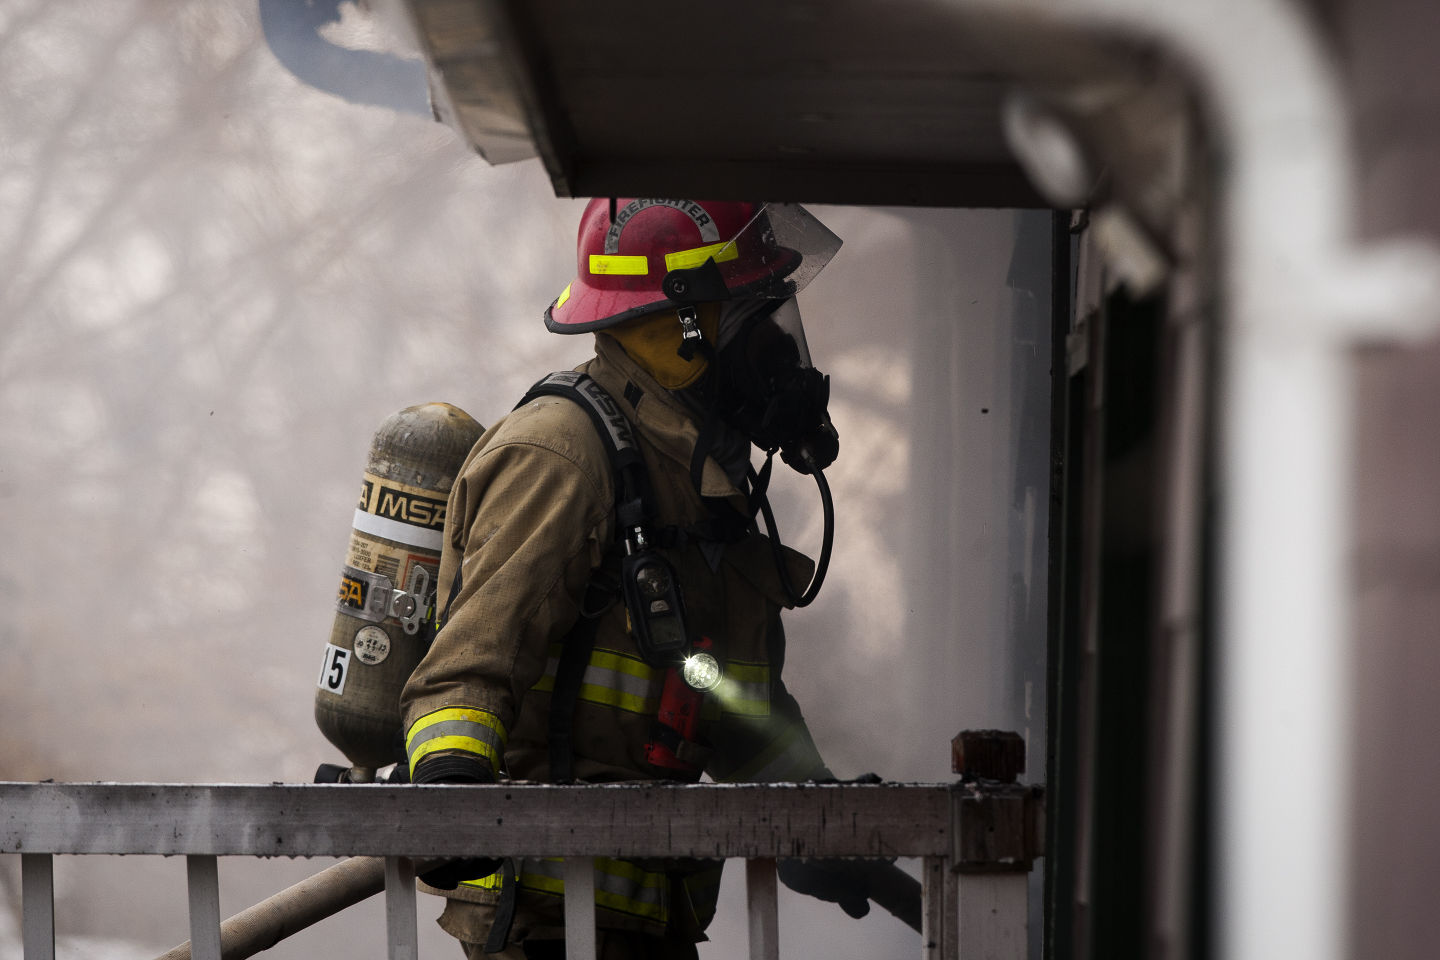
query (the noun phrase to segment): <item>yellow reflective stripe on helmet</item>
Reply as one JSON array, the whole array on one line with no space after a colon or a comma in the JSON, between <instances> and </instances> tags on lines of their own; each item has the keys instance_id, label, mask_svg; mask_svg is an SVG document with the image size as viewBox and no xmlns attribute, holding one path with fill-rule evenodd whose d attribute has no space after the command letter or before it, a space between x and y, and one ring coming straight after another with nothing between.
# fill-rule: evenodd
<instances>
[{"instance_id":1,"label":"yellow reflective stripe on helmet","mask_svg":"<svg viewBox=\"0 0 1440 960\"><path fill-rule=\"evenodd\" d=\"M645 870L627 861L598 857L595 861L595 901L597 906L616 912L664 923L668 916L668 877L663 873ZM564 897L563 860L552 858L520 860L519 881L522 889L553 896ZM498 871L486 877L462 882L466 885L495 891L503 885L502 874Z\"/></svg>"},{"instance_id":2,"label":"yellow reflective stripe on helmet","mask_svg":"<svg viewBox=\"0 0 1440 960\"><path fill-rule=\"evenodd\" d=\"M563 307L570 297L572 284L567 284L567 285L557 299L556 304L557 307Z\"/></svg>"},{"instance_id":3,"label":"yellow reflective stripe on helmet","mask_svg":"<svg viewBox=\"0 0 1440 960\"><path fill-rule=\"evenodd\" d=\"M620 275L643 276L648 274L648 258L644 256L635 256L592 254L589 258L589 272L594 275Z\"/></svg>"},{"instance_id":4,"label":"yellow reflective stripe on helmet","mask_svg":"<svg viewBox=\"0 0 1440 960\"><path fill-rule=\"evenodd\" d=\"M655 715L660 704L655 682L656 672L641 660L615 651L598 648L592 652L581 683L579 698L585 701L644 715ZM552 648L545 673L532 689L541 692L553 692L561 648L557 645Z\"/></svg>"},{"instance_id":5,"label":"yellow reflective stripe on helmet","mask_svg":"<svg viewBox=\"0 0 1440 960\"><path fill-rule=\"evenodd\" d=\"M434 752L448 750L458 750L486 757L492 767L498 768L507 737L504 726L495 714L477 708L457 707L438 710L419 718L411 727L406 737L406 750L412 774L420 759Z\"/></svg>"},{"instance_id":6,"label":"yellow reflective stripe on helmet","mask_svg":"<svg viewBox=\"0 0 1440 960\"><path fill-rule=\"evenodd\" d=\"M732 240L686 250L673 252L666 255L665 260L667 270L684 269L700 266L708 259L713 258L718 263L732 261L738 258L738 247Z\"/></svg>"}]
</instances>

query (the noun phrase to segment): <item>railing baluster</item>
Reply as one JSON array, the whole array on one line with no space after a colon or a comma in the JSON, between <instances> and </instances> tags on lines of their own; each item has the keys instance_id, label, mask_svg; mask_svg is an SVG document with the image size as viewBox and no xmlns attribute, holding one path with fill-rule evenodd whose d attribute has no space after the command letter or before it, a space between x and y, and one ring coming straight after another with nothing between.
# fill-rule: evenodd
<instances>
[{"instance_id":1,"label":"railing baluster","mask_svg":"<svg viewBox=\"0 0 1440 960\"><path fill-rule=\"evenodd\" d=\"M947 857L942 860L942 899L946 922L946 933L941 953L942 960L958 960L963 954L963 922L960 918L959 902L961 885L963 876L954 869L955 864L953 859ZM1016 958L1023 958L1027 956L1023 951Z\"/></svg>"},{"instance_id":2,"label":"railing baluster","mask_svg":"<svg viewBox=\"0 0 1440 960\"><path fill-rule=\"evenodd\" d=\"M967 960L999 960L1027 956L1028 888L1028 874L1019 872L960 874L958 888L961 955Z\"/></svg>"},{"instance_id":3,"label":"railing baluster","mask_svg":"<svg viewBox=\"0 0 1440 960\"><path fill-rule=\"evenodd\" d=\"M191 953L192 960L221 960L221 948L218 867L217 856L189 855L187 859L187 876Z\"/></svg>"},{"instance_id":4,"label":"railing baluster","mask_svg":"<svg viewBox=\"0 0 1440 960\"><path fill-rule=\"evenodd\" d=\"M413 861L403 857L386 857L385 862L385 886L386 920L389 960L418 960L418 938L415 869Z\"/></svg>"},{"instance_id":5,"label":"railing baluster","mask_svg":"<svg viewBox=\"0 0 1440 960\"><path fill-rule=\"evenodd\" d=\"M591 857L570 856L563 859L564 901L567 960L597 960L597 932L596 927L594 861Z\"/></svg>"},{"instance_id":6,"label":"railing baluster","mask_svg":"<svg viewBox=\"0 0 1440 960\"><path fill-rule=\"evenodd\" d=\"M957 877L950 868L950 858L941 856L928 856L923 859L922 880L923 886L922 939L922 956L927 960L958 960L960 932L957 928L958 912L958 888ZM967 955L965 960L973 960Z\"/></svg>"},{"instance_id":7,"label":"railing baluster","mask_svg":"<svg viewBox=\"0 0 1440 960\"><path fill-rule=\"evenodd\" d=\"M594 960L605 934L596 928L596 892L605 879L589 856L570 857L578 822L614 827L614 856L631 858L716 856L746 859L749 949L753 960L779 960L776 852L805 848L814 856L876 856L880 844L906 856L925 856L925 960L958 960L957 943L1021 944L1003 958L1024 957L1025 877L979 880L972 890L950 869L951 857L964 855L971 870L1003 862L983 844L965 847L953 839L966 820L952 787L909 785L886 791L883 805L872 788L790 788L774 785L664 790L626 786L546 787L507 785L503 813L485 838L510 854L519 832L563 857L568 960ZM324 896L311 890L311 878L276 896L289 903L298 897L316 909L296 912L306 926L351 902L387 888L387 942L392 959L417 960L419 936L415 921L414 860L386 855L398 849L427 856L454 837L421 830L397 843L392 828L373 828L399 815L390 807L397 802L420 823L455 819L444 792L341 790L321 785L245 785L17 784L0 782L0 852L21 855L24 885L23 936L27 960L55 960L53 854L160 854L186 857L191 942L175 949L194 960L222 960L217 849L229 856L333 856L370 850L362 869L323 880ZM329 815L339 801L368 810L371 815L348 819ZM777 831L778 817L746 818L756 808L788 811ZM642 822L631 816L630 807L642 800L653 808ZM998 920L1001 935L984 938L978 931ZM957 922L961 914L972 921L970 934ZM103 824L104 829L76 830L76 824ZM854 822L874 824L857 836ZM253 826L267 824L258 840ZM269 900L244 913L268 908ZM907 812L892 819L891 808ZM720 831L714 823L737 825Z\"/></svg>"},{"instance_id":8,"label":"railing baluster","mask_svg":"<svg viewBox=\"0 0 1440 960\"><path fill-rule=\"evenodd\" d=\"M749 930L749 960L778 960L779 950L776 861L772 858L757 858L746 861L746 887Z\"/></svg>"},{"instance_id":9,"label":"railing baluster","mask_svg":"<svg viewBox=\"0 0 1440 960\"><path fill-rule=\"evenodd\" d=\"M54 928L53 857L49 854L22 854L22 928L24 960L55 960Z\"/></svg>"}]
</instances>

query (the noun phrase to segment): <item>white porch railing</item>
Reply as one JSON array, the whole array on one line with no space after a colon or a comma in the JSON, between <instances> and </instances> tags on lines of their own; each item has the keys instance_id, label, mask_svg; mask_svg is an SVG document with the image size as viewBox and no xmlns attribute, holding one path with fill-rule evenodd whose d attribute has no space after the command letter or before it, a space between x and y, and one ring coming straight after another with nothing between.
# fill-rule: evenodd
<instances>
[{"instance_id":1,"label":"white porch railing","mask_svg":"<svg viewBox=\"0 0 1440 960\"><path fill-rule=\"evenodd\" d=\"M1026 955L1027 875L1038 844L1040 796L1033 787L983 783L944 785L859 784L494 786L236 785L0 783L0 853L22 856L24 960L54 960L53 854L186 855L193 958L221 960L217 860L219 856L384 857L390 960L412 960L418 954L413 860L465 856L564 856L566 860L567 957L594 960L593 856L745 858L752 960L778 958L775 857L919 857L924 861L922 957L932 960L1023 960Z\"/></svg>"}]
</instances>

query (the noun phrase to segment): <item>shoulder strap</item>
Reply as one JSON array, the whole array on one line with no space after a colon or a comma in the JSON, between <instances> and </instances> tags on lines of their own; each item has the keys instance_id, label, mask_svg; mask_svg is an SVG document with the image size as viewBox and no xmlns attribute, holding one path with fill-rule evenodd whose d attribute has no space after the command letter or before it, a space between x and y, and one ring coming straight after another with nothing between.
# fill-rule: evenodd
<instances>
[{"instance_id":1,"label":"shoulder strap","mask_svg":"<svg viewBox=\"0 0 1440 960\"><path fill-rule=\"evenodd\" d=\"M625 530L642 525L650 518L648 478L630 423L608 392L588 375L573 371L552 373L534 385L516 406L521 406L540 396L552 395L571 399L589 415L608 454L616 487L617 538L623 538ZM594 646L599 617L608 605L589 601L598 584L592 579L579 621L567 636L557 666L548 721L548 747L551 780L563 783L574 779L573 735L574 714L584 674Z\"/></svg>"},{"instance_id":2,"label":"shoulder strap","mask_svg":"<svg viewBox=\"0 0 1440 960\"><path fill-rule=\"evenodd\" d=\"M522 406L539 396L549 395L565 397L577 403L587 414L595 425L611 463L616 485L617 519L622 528L630 528L641 524L650 517L650 493L643 460L634 438L633 428L615 401L603 387L586 374L578 371L561 371L549 375L535 384L516 406Z\"/></svg>"}]
</instances>

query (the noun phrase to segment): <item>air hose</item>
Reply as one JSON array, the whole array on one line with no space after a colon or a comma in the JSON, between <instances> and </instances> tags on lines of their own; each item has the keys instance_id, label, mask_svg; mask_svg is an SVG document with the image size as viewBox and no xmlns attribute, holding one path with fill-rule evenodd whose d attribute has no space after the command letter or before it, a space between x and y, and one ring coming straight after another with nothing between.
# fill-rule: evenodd
<instances>
[{"instance_id":1,"label":"air hose","mask_svg":"<svg viewBox=\"0 0 1440 960\"><path fill-rule=\"evenodd\" d=\"M834 535L834 511L831 491L822 471L810 456L804 454L804 463L810 468L808 472L815 478L821 496L824 515L824 526L821 553L811 580L802 594L795 590L782 550L782 546L773 513L763 487L758 492L758 502L770 541L777 571L784 591L794 607L808 606L816 597L823 583L831 557ZM771 462L768 459L761 473L767 473Z\"/></svg>"}]
</instances>

